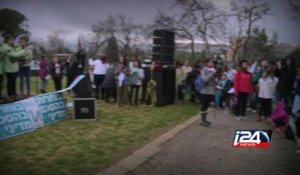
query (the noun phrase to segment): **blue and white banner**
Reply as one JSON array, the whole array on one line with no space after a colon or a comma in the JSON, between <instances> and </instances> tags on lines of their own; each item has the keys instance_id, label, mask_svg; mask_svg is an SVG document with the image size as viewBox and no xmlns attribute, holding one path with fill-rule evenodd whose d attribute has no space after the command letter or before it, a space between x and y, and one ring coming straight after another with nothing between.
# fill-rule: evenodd
<instances>
[{"instance_id":1,"label":"blue and white banner","mask_svg":"<svg viewBox=\"0 0 300 175\"><path fill-rule=\"evenodd\" d=\"M65 100L63 97L62 93L72 89L78 83L85 77L82 75L77 77L68 88L59 91L43 94L28 98L23 100L8 104L0 105L0 140L33 131L38 128L43 126L48 125L66 118L67 114L66 108L67 109Z\"/></svg>"}]
</instances>

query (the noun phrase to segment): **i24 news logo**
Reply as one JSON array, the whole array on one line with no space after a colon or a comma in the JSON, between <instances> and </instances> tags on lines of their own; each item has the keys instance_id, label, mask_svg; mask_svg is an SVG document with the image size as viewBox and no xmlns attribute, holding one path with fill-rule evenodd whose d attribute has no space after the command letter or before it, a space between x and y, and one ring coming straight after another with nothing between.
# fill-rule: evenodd
<instances>
[{"instance_id":1,"label":"i24 news logo","mask_svg":"<svg viewBox=\"0 0 300 175\"><path fill-rule=\"evenodd\" d=\"M265 148L269 147L271 139L272 131L273 130L236 130L233 142L233 147L237 147L235 148L242 147L252 147Z\"/></svg>"}]
</instances>

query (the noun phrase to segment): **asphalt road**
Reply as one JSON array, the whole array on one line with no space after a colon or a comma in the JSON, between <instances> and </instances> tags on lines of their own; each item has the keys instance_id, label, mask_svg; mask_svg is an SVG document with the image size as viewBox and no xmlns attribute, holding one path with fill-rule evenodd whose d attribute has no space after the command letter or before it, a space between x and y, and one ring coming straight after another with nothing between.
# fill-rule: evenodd
<instances>
[{"instance_id":1,"label":"asphalt road","mask_svg":"<svg viewBox=\"0 0 300 175\"><path fill-rule=\"evenodd\" d=\"M198 121L180 133L171 140L162 145L162 151L151 158L144 164L138 167L135 171L128 173L130 175L213 175L217 174L232 175L238 174L249 175L264 175L268 174L273 175L300 175L300 154L296 154L296 142L286 139L283 132L273 132L271 143L270 147L265 149L259 148L232 148L234 134L236 129L271 129L274 127L266 122L257 123L255 114L250 116L247 121L236 121L231 114L226 114L222 111L217 111L216 117L210 114L209 119L212 123L212 127L208 128L200 126Z\"/></svg>"}]
</instances>

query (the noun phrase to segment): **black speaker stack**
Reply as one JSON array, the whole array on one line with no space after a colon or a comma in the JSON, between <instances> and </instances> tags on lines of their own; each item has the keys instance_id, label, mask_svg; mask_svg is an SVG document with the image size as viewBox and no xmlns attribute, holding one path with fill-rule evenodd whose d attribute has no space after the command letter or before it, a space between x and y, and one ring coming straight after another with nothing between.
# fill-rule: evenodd
<instances>
[{"instance_id":1,"label":"black speaker stack","mask_svg":"<svg viewBox=\"0 0 300 175\"><path fill-rule=\"evenodd\" d=\"M174 63L175 41L175 36L174 32L166 30L154 30L153 35L152 61L156 63L156 64L160 64L163 68L158 71L154 70L153 74L153 78L156 82L156 86L157 100L156 105L159 106L163 106L174 103L175 99L175 94L176 71L173 61Z\"/></svg>"},{"instance_id":2,"label":"black speaker stack","mask_svg":"<svg viewBox=\"0 0 300 175\"><path fill-rule=\"evenodd\" d=\"M152 60L156 63L164 64L167 65L171 65L173 64L175 48L175 36L174 32L166 30L154 30L153 35L153 43L152 56Z\"/></svg>"}]
</instances>

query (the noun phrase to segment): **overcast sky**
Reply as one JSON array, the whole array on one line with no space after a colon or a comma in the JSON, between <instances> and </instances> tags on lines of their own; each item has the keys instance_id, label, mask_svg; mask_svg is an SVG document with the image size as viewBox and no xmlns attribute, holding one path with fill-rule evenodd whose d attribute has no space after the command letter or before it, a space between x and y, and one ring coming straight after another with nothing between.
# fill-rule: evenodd
<instances>
[{"instance_id":1,"label":"overcast sky","mask_svg":"<svg viewBox=\"0 0 300 175\"><path fill-rule=\"evenodd\" d=\"M30 30L34 39L38 38L46 40L48 35L58 30L65 30L66 32L63 36L64 39L69 42L76 42L79 34L87 35L91 30L91 24L96 22L97 20L106 18L110 14L125 14L137 22L145 24L151 23L158 9L164 9L169 7L173 2L173 0L94 0L0 0L0 8L9 8L17 10L24 14L28 19L29 30ZM267 17L262 21L262 25L266 28L268 34L272 34L272 31L277 31L279 35L279 42L300 43L300 25L290 19L287 0L265 0L270 2L273 15ZM228 4L229 0L212 0L220 5Z\"/></svg>"}]
</instances>

